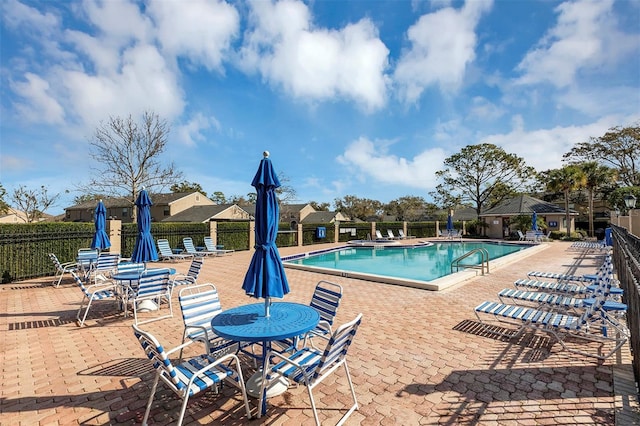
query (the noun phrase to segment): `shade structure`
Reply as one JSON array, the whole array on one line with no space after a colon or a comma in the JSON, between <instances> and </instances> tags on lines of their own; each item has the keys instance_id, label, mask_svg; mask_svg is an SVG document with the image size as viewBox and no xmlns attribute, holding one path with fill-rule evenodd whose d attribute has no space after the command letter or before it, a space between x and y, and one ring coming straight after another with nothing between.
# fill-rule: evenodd
<instances>
[{"instance_id":1,"label":"shade structure","mask_svg":"<svg viewBox=\"0 0 640 426\"><path fill-rule=\"evenodd\" d=\"M95 210L94 217L95 232L91 244L91 248L101 250L109 248L111 245L109 238L105 231L106 227L106 208L101 199L97 205Z\"/></svg>"},{"instance_id":2,"label":"shade structure","mask_svg":"<svg viewBox=\"0 0 640 426\"><path fill-rule=\"evenodd\" d=\"M537 218L537 214L534 210L532 217L532 230L537 231L538 229Z\"/></svg>"},{"instance_id":3,"label":"shade structure","mask_svg":"<svg viewBox=\"0 0 640 426\"><path fill-rule=\"evenodd\" d=\"M279 187L280 183L273 169L271 161L268 157L269 153L265 152L252 183L256 190L255 229L255 251L252 258L242 286L246 293L256 298L265 298L265 316L269 316L269 309L272 297L281 298L290 291L287 279L279 253L275 243L278 229L279 215L279 208L275 190Z\"/></svg>"},{"instance_id":4,"label":"shade structure","mask_svg":"<svg viewBox=\"0 0 640 426\"><path fill-rule=\"evenodd\" d=\"M451 231L454 230L453 219L451 214L449 214L447 220L447 231Z\"/></svg>"},{"instance_id":5,"label":"shade structure","mask_svg":"<svg viewBox=\"0 0 640 426\"><path fill-rule=\"evenodd\" d=\"M152 202L146 190L142 189L137 198L135 204L137 207L137 221L138 233L131 258L132 262L138 263L158 260L157 250L151 232L151 214L150 209Z\"/></svg>"}]
</instances>

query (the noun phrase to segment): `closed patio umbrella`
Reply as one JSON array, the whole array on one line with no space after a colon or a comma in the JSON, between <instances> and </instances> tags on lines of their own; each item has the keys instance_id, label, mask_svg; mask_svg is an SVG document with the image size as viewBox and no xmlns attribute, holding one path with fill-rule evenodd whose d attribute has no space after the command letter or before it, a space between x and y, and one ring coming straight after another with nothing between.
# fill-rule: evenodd
<instances>
[{"instance_id":1,"label":"closed patio umbrella","mask_svg":"<svg viewBox=\"0 0 640 426\"><path fill-rule=\"evenodd\" d=\"M111 245L109 238L105 231L106 227L106 214L107 212L102 200L99 200L95 210L94 217L95 232L91 244L91 248L100 250L109 248Z\"/></svg>"},{"instance_id":2,"label":"closed patio umbrella","mask_svg":"<svg viewBox=\"0 0 640 426\"><path fill-rule=\"evenodd\" d=\"M157 250L151 232L151 215L150 208L153 203L144 187L140 192L135 203L137 207L137 221L138 233L132 255L131 260L138 263L158 260Z\"/></svg>"},{"instance_id":3,"label":"closed patio umbrella","mask_svg":"<svg viewBox=\"0 0 640 426\"><path fill-rule=\"evenodd\" d=\"M537 231L538 230L537 219L537 214L534 210L532 217L532 229L533 231Z\"/></svg>"},{"instance_id":4,"label":"closed patio umbrella","mask_svg":"<svg viewBox=\"0 0 640 426\"><path fill-rule=\"evenodd\" d=\"M275 190L280 184L269 158L269 153L265 151L257 172L252 182L252 186L256 187L255 232L255 251L252 258L242 286L246 293L256 298L265 298L265 316L269 318L271 297L281 298L290 291L287 279L281 259L275 243L277 235L279 219L279 208Z\"/></svg>"},{"instance_id":5,"label":"closed patio umbrella","mask_svg":"<svg viewBox=\"0 0 640 426\"><path fill-rule=\"evenodd\" d=\"M448 214L447 223L447 231L452 231L454 230L453 219L451 213Z\"/></svg>"}]
</instances>

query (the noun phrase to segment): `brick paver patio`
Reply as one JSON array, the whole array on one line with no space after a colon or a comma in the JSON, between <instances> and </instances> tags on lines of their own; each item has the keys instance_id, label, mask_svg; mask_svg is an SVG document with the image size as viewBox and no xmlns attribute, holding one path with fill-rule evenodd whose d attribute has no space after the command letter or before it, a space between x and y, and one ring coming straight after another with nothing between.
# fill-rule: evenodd
<instances>
[{"instance_id":1,"label":"brick paver patio","mask_svg":"<svg viewBox=\"0 0 640 426\"><path fill-rule=\"evenodd\" d=\"M640 424L636 390L630 382L630 358L628 346L604 362L567 352L547 336L527 334L514 342L486 334L479 327L472 308L485 299L496 299L497 292L532 269L584 273L594 272L600 261L600 255L569 250L569 243L551 242L542 250L440 293L289 269L287 274L292 290L284 300L308 304L316 282L322 278L342 284L345 293L336 323L347 322L360 312L365 315L348 357L360 407L348 420L347 425L418 425L422 424L473 425L532 425L536 424L615 425ZM59 289L50 286L51 278L0 285L0 425L140 424L150 390L151 368L131 330L132 318L113 313L113 304L97 303L84 328L76 327L75 314L81 299L80 290L67 278ZM226 386L219 396L210 391L189 401L185 424L225 424L310 425L314 422L305 388L294 388L270 400L266 418L247 420L237 391ZM198 282L213 282L220 292L223 308L256 302L242 292L241 284L250 259L250 252L237 252L227 257L207 258ZM341 371L315 390L322 423L335 424L350 397L345 378ZM169 424L177 419L180 401L161 384L152 411L151 424ZM175 302L173 318L143 325L171 348L180 342L182 331L179 307ZM189 262L171 264L180 272L186 272ZM283 248L280 255L294 254L300 248ZM254 370L249 361L243 368L247 378ZM256 401L251 399L252 409L256 413ZM192 354L202 346L192 345Z\"/></svg>"}]
</instances>

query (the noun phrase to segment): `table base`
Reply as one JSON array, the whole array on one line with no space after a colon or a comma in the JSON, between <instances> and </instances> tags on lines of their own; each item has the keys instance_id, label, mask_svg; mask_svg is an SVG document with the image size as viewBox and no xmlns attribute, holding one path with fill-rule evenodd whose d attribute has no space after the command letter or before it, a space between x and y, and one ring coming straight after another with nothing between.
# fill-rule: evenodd
<instances>
[{"instance_id":1,"label":"table base","mask_svg":"<svg viewBox=\"0 0 640 426\"><path fill-rule=\"evenodd\" d=\"M273 397L282 394L288 389L289 383L285 377L279 376L272 380L267 387L266 394L267 398ZM245 384L246 390L248 395L254 398L259 398L261 389L262 379L262 370L260 369L247 380Z\"/></svg>"}]
</instances>

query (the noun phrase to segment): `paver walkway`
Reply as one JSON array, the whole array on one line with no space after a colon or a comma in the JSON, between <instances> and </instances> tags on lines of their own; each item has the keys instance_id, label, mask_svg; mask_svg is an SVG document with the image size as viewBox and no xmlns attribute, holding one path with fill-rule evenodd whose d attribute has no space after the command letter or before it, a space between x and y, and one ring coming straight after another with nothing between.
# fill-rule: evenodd
<instances>
[{"instance_id":1,"label":"paver walkway","mask_svg":"<svg viewBox=\"0 0 640 426\"><path fill-rule=\"evenodd\" d=\"M344 297L336 320L339 325L361 312L365 315L348 357L360 407L345 424L350 425L477 425L514 425L559 424L590 425L639 424L640 413L633 387L615 385L614 377L629 378L630 358L628 347L604 362L570 353L544 335L527 334L517 341L508 341L485 334L478 326L472 308L485 299L496 299L497 292L532 269L582 273L594 272L600 261L600 256L569 250L569 243L553 242L544 250L439 293L289 269L287 274L292 290L284 300L308 304L316 282L323 278L343 285ZM113 313L111 304L96 305L84 328L76 327L75 314L82 295L69 279L59 288L50 287L50 278L0 285L0 425L140 424L150 390L151 368L131 330L132 319ZM250 252L237 252L230 256L207 258L198 282L213 282L220 292L223 308L256 302L242 292L241 286L250 258ZM191 400L184 423L238 425L248 423L238 393L227 386L219 396L209 392ZM295 388L269 400L268 416L249 424L289 425L314 424L305 388ZM345 378L341 372L315 390L322 423L335 424L350 396ZM161 384L152 411L152 424L168 424L176 420L180 402ZM170 348L180 342L182 329L178 303L174 303L174 318L144 325ZM171 264L180 272L185 272L190 264L186 262ZM294 254L300 248L283 248L280 255ZM251 363L244 367L247 378L253 371ZM193 344L193 353L201 348ZM255 414L255 400L250 400Z\"/></svg>"}]
</instances>

